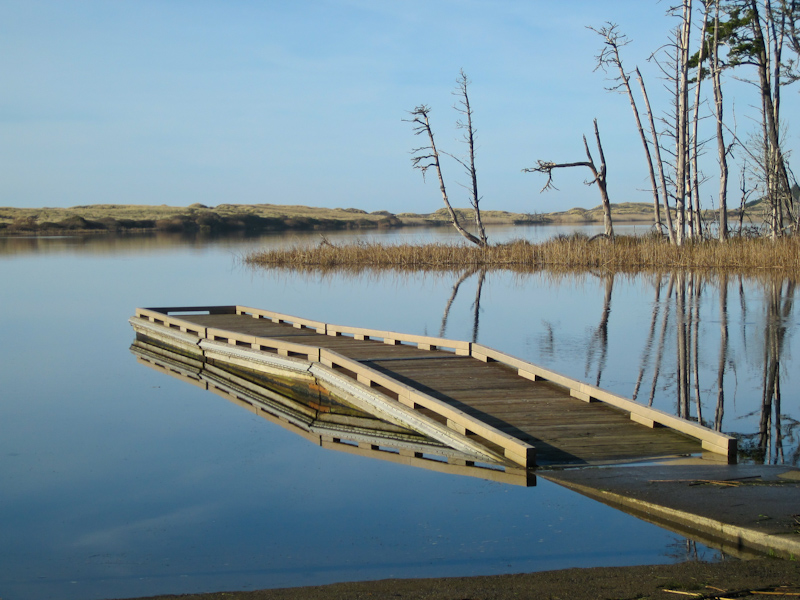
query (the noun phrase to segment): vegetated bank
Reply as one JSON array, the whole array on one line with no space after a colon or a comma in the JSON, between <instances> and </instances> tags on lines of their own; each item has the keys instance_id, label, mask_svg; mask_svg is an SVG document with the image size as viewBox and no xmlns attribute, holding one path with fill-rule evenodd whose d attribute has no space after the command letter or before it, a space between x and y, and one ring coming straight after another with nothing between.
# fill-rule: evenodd
<instances>
[{"instance_id":1,"label":"vegetated bank","mask_svg":"<svg viewBox=\"0 0 800 600\"><path fill-rule=\"evenodd\" d=\"M383 210L369 212L355 208L325 208L296 205L254 204L221 204L212 208L198 203L189 206L96 204L62 208L28 208L0 207L0 236L15 236L101 234L162 231L166 232L223 234L238 232L257 233L261 232L314 230L321 231L391 228L418 226L451 226L450 216L445 208L429 213L393 213ZM482 210L483 222L487 225L590 224L603 222L602 206L589 209L577 208L551 213L516 213L498 210ZM617 222L652 223L652 207L644 203L612 203L612 215ZM746 206L746 223L760 223L764 218L758 201ZM474 217L473 209L458 209L454 211L463 222L471 222ZM706 217L709 221L715 218L710 212Z\"/></svg>"},{"instance_id":2,"label":"vegetated bank","mask_svg":"<svg viewBox=\"0 0 800 600\"><path fill-rule=\"evenodd\" d=\"M256 205L235 205L225 204L212 208L199 204L186 207L127 205L91 205L66 208L44 208L38 209L0 208L0 235L36 235L66 233L118 233L156 231L183 233L201 232L205 233L258 232L293 230L326 230L395 227L402 225L395 216L383 211L371 213L357 209L324 209L296 206Z\"/></svg>"},{"instance_id":3,"label":"vegetated bank","mask_svg":"<svg viewBox=\"0 0 800 600\"><path fill-rule=\"evenodd\" d=\"M800 238L789 237L772 240L761 237L739 237L723 243L713 240L687 243L682 246L671 245L661 236L617 236L614 243L575 233L536 244L523 240L481 247L464 244L399 244L387 245L369 242L333 244L325 240L316 245L299 245L292 247L255 251L244 257L244 262L257 267L323 271L337 269L357 271L371 269L430 270L502 269L523 272L542 270L601 270L624 272L684 269L722 269L738 272L766 271L775 272L784 271L796 274L800 260Z\"/></svg>"},{"instance_id":4,"label":"vegetated bank","mask_svg":"<svg viewBox=\"0 0 800 600\"><path fill-rule=\"evenodd\" d=\"M444 209L428 214L405 213L393 214L387 211L368 212L357 208L337 208L333 209L302 206L262 204L254 205L224 204L211 208L198 203L187 207L100 204L60 208L24 208L0 207L0 235L36 235L121 233L155 231L220 234L245 231L250 233L298 230L335 230L392 228L408 226L449 226L449 221ZM504 211L487 211L486 222L493 224L545 223L549 220L537 215L512 213Z\"/></svg>"}]
</instances>

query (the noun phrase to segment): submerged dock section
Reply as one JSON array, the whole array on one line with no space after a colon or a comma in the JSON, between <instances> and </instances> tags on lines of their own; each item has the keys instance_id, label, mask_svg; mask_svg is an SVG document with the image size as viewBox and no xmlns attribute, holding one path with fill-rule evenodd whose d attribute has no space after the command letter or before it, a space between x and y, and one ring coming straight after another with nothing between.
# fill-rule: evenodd
<instances>
[{"instance_id":1,"label":"submerged dock section","mask_svg":"<svg viewBox=\"0 0 800 600\"><path fill-rule=\"evenodd\" d=\"M512 479L534 466L615 464L669 457L704 454L719 461L736 462L736 439L487 347L463 341L330 324L243 306L139 308L130 320L138 338L132 349L139 359L206 387L254 410L269 413L272 421L298 428L322 445L399 461L413 461L433 452L452 469L490 468Z\"/></svg>"}]
</instances>

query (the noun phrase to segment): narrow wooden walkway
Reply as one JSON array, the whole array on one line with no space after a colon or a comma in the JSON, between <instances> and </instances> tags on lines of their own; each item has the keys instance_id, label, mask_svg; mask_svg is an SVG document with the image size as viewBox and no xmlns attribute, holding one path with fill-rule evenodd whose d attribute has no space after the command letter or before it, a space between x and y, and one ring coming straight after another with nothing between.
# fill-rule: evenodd
<instances>
[{"instance_id":1,"label":"narrow wooden walkway","mask_svg":"<svg viewBox=\"0 0 800 600\"><path fill-rule=\"evenodd\" d=\"M138 310L132 322L140 335L177 336L189 344L193 339L231 349L233 361L246 366L248 353L294 357L318 364L433 421L521 465L608 464L701 453L704 448L735 461L735 439L552 372L478 344L325 324L241 306L223 307L181 307Z\"/></svg>"}]
</instances>

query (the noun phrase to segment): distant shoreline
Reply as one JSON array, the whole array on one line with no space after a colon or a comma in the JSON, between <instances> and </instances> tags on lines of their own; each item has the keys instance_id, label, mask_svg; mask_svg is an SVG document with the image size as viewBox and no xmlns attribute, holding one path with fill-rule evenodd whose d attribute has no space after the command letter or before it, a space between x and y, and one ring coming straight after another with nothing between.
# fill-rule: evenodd
<instances>
[{"instance_id":1,"label":"distant shoreline","mask_svg":"<svg viewBox=\"0 0 800 600\"><path fill-rule=\"evenodd\" d=\"M302 231L362 230L426 226L450 226L449 218L445 208L429 213L391 213L387 211L367 212L361 209L347 208L332 209L302 206L261 204L257 205L224 204L212 208L197 203L186 207L102 204L60 208L26 208L0 207L0 236L34 236L60 234L92 234L137 233L158 231L182 233L210 233ZM601 207L591 209L574 208L564 212L546 213L513 213L505 211L481 211L483 222L487 225L586 224L603 223ZM620 222L653 223L652 206L642 203L612 204L612 215ZM475 221L472 209L457 209L458 216L466 225Z\"/></svg>"}]
</instances>

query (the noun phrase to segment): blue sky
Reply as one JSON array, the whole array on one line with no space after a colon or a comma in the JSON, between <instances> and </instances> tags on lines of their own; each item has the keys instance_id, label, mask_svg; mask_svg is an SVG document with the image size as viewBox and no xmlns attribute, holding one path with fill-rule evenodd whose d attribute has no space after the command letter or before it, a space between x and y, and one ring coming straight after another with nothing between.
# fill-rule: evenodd
<instances>
[{"instance_id":1,"label":"blue sky","mask_svg":"<svg viewBox=\"0 0 800 600\"><path fill-rule=\"evenodd\" d=\"M652 0L546 2L538 0L447 0L171 1L3 0L0 7L0 206L36 207L107 203L188 205L234 203L296 204L426 213L441 207L437 185L411 168L409 151L420 143L403 120L417 104L428 103L439 148L460 154L452 93L460 68L468 73L479 141L477 163L484 209L537 212L600 204L596 189L581 185L588 172L573 170L557 173L558 190L540 194L543 178L520 171L540 158L564 161L583 160L582 135L591 133L592 119L598 118L609 168L611 202L650 201L646 169L627 98L605 91L604 74L593 70L601 39L586 28L614 21L633 41L623 50L627 67L642 66L659 112L668 109L655 69L645 59L663 43L675 21L664 15L666 4ZM465 178L453 162L443 164L453 205L466 206ZM747 113L756 96L740 85L736 111ZM797 89L786 89L785 115L797 107ZM740 133L756 124L740 116ZM716 192L709 184L704 200ZM790 147L798 134L790 130Z\"/></svg>"}]
</instances>

